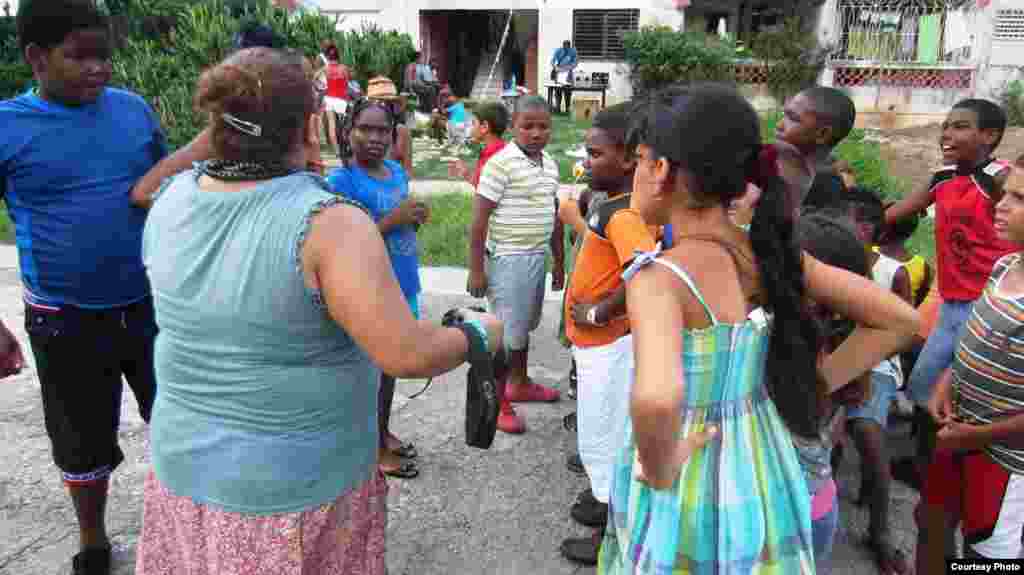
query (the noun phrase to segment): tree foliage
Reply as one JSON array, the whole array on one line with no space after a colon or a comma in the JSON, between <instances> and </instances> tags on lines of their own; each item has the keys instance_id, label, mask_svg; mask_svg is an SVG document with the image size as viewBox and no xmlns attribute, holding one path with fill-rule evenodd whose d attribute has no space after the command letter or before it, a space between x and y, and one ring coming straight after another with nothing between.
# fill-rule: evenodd
<instances>
[{"instance_id":1,"label":"tree foliage","mask_svg":"<svg viewBox=\"0 0 1024 575\"><path fill-rule=\"evenodd\" d=\"M97 4L110 14L116 47L113 59L113 85L127 88L145 97L158 113L171 145L177 147L187 142L201 130L203 121L193 110L193 90L202 71L223 59L232 50L236 34L247 21L255 21L270 27L283 39L285 47L299 51L314 59L326 40L338 45L342 61L353 70L355 78L364 85L369 77L380 74L387 75L400 86L404 67L414 59L415 49L409 35L369 26L356 31L342 32L336 30L336 18L305 10L288 13L268 0L98 0ZM0 98L12 97L32 83L31 73L18 51L14 18L0 18Z\"/></svg>"}]
</instances>

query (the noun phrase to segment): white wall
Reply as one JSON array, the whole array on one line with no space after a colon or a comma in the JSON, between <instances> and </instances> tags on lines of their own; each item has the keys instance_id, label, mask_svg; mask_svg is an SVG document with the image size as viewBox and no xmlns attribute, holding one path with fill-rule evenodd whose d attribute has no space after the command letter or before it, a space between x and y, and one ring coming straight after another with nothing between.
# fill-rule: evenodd
<instances>
[{"instance_id":1,"label":"white wall","mask_svg":"<svg viewBox=\"0 0 1024 575\"><path fill-rule=\"evenodd\" d=\"M563 41L572 38L572 12L574 8L589 9L637 9L637 3L626 0L320 0L321 9L325 12L347 15L343 28L348 29L357 28L362 21L371 21L385 29L392 29L409 34L415 46L420 46L419 11L427 10L537 10L539 14L538 73L538 84L541 88L541 95L546 95L545 85L550 71L550 60ZM623 62L599 61L581 61L578 70L587 74L598 72L608 73L610 82L607 98L609 105L630 98L632 92L628 76L628 69ZM674 10L671 0L650 0L645 7L640 7L640 25L666 25L676 28L683 24L683 12ZM581 97L592 96L583 93Z\"/></svg>"},{"instance_id":2,"label":"white wall","mask_svg":"<svg viewBox=\"0 0 1024 575\"><path fill-rule=\"evenodd\" d=\"M548 0L541 10L539 35L538 72L540 76L538 85L543 87L549 79L551 58L564 41L572 38L573 8L590 9L626 9L637 8L637 4L621 0ZM609 74L609 83L606 102L610 105L632 98L632 89L629 79L629 70L625 62L581 60L576 72L588 75L596 72ZM640 7L640 27L652 25L665 25L677 28L683 25L683 12L672 9L666 4L666 8ZM600 97L599 94L585 93L574 95L574 99ZM542 89L541 95L546 95L546 89Z\"/></svg>"}]
</instances>

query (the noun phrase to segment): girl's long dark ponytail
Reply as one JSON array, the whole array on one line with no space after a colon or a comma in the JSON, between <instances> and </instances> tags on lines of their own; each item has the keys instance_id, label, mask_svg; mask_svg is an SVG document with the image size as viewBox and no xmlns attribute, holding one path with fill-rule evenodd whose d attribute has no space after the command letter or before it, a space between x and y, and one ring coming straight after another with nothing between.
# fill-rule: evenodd
<instances>
[{"instance_id":1,"label":"girl's long dark ponytail","mask_svg":"<svg viewBox=\"0 0 1024 575\"><path fill-rule=\"evenodd\" d=\"M773 315L773 329L769 345L765 378L768 391L781 416L792 432L804 436L818 435L823 396L817 364L821 341L819 329L806 304L802 255L796 237L793 211L787 199L786 185L774 168L774 162L765 162L767 153L753 154L746 167L748 178L763 190L750 227L750 238L757 261L763 295L761 305Z\"/></svg>"}]
</instances>

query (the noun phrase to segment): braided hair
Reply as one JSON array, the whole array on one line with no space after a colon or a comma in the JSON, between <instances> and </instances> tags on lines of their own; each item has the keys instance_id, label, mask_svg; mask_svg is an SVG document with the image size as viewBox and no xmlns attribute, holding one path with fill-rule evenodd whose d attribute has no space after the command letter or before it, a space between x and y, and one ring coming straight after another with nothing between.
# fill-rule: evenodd
<instances>
[{"instance_id":1,"label":"braided hair","mask_svg":"<svg viewBox=\"0 0 1024 575\"><path fill-rule=\"evenodd\" d=\"M392 144L397 141L397 128L401 120L395 104L391 102L379 100L372 100L365 97L359 97L351 102L343 119L341 127L341 137L339 141L340 159L347 168L354 155L350 138L357 119L360 114L368 109L373 108L381 109L387 114L388 122L392 129Z\"/></svg>"}]
</instances>

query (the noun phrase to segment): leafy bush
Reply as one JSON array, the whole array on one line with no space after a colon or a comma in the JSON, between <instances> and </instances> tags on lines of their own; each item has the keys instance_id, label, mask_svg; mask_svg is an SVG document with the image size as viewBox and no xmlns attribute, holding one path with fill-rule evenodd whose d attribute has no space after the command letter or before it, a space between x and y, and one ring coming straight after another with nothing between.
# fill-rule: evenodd
<instances>
[{"instance_id":1,"label":"leafy bush","mask_svg":"<svg viewBox=\"0 0 1024 575\"><path fill-rule=\"evenodd\" d=\"M734 81L734 44L700 32L681 32L666 26L647 26L638 31L624 34L623 39L625 59L630 65L634 92L639 95L679 82L708 81Z\"/></svg>"},{"instance_id":2,"label":"leafy bush","mask_svg":"<svg viewBox=\"0 0 1024 575\"><path fill-rule=\"evenodd\" d=\"M10 98L22 93L32 85L33 81L33 76L30 67L23 62L0 62L0 100Z\"/></svg>"},{"instance_id":3,"label":"leafy bush","mask_svg":"<svg viewBox=\"0 0 1024 575\"><path fill-rule=\"evenodd\" d=\"M11 17L0 17L0 61L11 62L20 61L22 57L18 47L15 18Z\"/></svg>"},{"instance_id":4,"label":"leafy bush","mask_svg":"<svg viewBox=\"0 0 1024 575\"><path fill-rule=\"evenodd\" d=\"M26 90L32 83L33 79L31 69L24 61L18 48L15 22L14 18L8 18L0 17L0 99L12 97Z\"/></svg>"},{"instance_id":5,"label":"leafy bush","mask_svg":"<svg viewBox=\"0 0 1024 575\"><path fill-rule=\"evenodd\" d=\"M329 40L336 43L344 63L353 69L355 78L365 86L367 79L378 74L387 75L400 86L404 67L414 59L415 48L409 35L372 27L346 33L336 32L334 19L312 11L286 12L268 0L104 0L98 3L111 14L117 49L114 56L112 85L124 87L140 94L149 101L159 115L172 147L184 145L200 131L204 122L193 111L193 90L202 71L221 60L231 51L235 36L245 21L254 20L271 27L283 40L286 46L313 58L317 55L323 42ZM31 84L31 72L18 53L13 19L0 18L0 99L16 95Z\"/></svg>"},{"instance_id":6,"label":"leafy bush","mask_svg":"<svg viewBox=\"0 0 1024 575\"><path fill-rule=\"evenodd\" d=\"M752 39L751 46L754 56L769 63L767 78L766 82L774 98L780 103L802 90L815 84L826 63L827 50L820 48L815 34L807 30L804 21L796 16L785 20L782 26L760 32Z\"/></svg>"},{"instance_id":7,"label":"leafy bush","mask_svg":"<svg viewBox=\"0 0 1024 575\"><path fill-rule=\"evenodd\" d=\"M364 24L361 29L339 34L337 44L342 62L352 70L355 78L364 86L369 78L379 75L384 75L391 79L400 90L404 89L403 82L403 71L406 65L414 61L416 50L409 35L392 30L386 31L373 24Z\"/></svg>"},{"instance_id":8,"label":"leafy bush","mask_svg":"<svg viewBox=\"0 0 1024 575\"><path fill-rule=\"evenodd\" d=\"M1007 113L1009 125L1014 126L1024 126L1024 81L1019 79L1009 82L998 96L1001 105Z\"/></svg>"}]
</instances>

